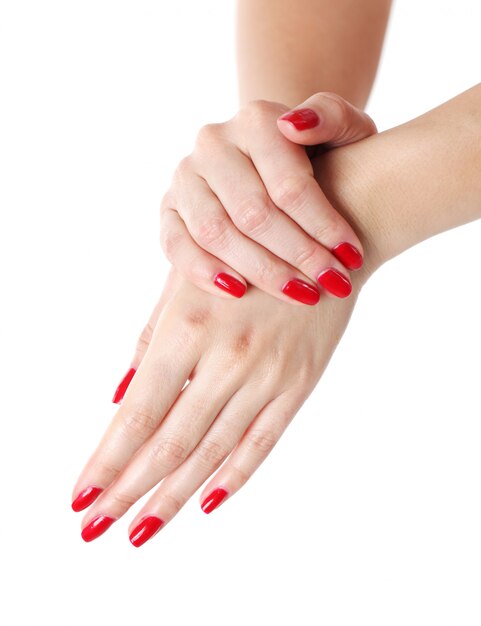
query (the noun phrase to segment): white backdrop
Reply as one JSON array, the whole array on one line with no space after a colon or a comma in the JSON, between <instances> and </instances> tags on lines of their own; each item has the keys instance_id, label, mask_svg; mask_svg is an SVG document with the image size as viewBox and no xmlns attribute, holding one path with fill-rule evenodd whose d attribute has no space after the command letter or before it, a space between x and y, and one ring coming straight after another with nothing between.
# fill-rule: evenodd
<instances>
[{"instance_id":1,"label":"white backdrop","mask_svg":"<svg viewBox=\"0 0 481 626\"><path fill-rule=\"evenodd\" d=\"M70 511L70 489L115 411L110 399L129 362L138 335L158 297L168 267L158 245L158 205L179 160L190 151L198 129L205 123L225 120L237 111L233 1L91 1L0 1L0 203L2 435L0 445L2 481L1 566L4 575L0 619L5 625L205 624L263 624L478 625L481 621L480 389L481 307L479 272L481 223L464 226L422 244L384 266L365 288L348 329L324 377L277 446L250 482L214 514L207 516L199 508L198 493L166 528L140 550L131 547L126 529L139 504L102 537L88 545L80 539L80 516ZM481 4L476 0L402 0L394 6L381 65L368 110L381 130L409 119L479 82Z\"/></svg>"}]
</instances>

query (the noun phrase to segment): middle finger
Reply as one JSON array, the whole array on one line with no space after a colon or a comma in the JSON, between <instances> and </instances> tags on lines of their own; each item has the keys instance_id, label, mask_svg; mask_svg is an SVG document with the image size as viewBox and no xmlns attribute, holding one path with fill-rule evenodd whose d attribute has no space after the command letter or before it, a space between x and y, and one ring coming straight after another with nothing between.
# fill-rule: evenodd
<instances>
[{"instance_id":1,"label":"middle finger","mask_svg":"<svg viewBox=\"0 0 481 626\"><path fill-rule=\"evenodd\" d=\"M181 464L198 443L224 406L240 386L242 375L238 370L231 368L229 374L225 375L225 369L221 369L216 360L207 358L192 380L182 392L159 427L140 449L120 475L98 498L82 521L82 537L86 542L96 538L118 519L139 499L168 474ZM212 380L221 382L213 387Z\"/></svg>"}]
</instances>

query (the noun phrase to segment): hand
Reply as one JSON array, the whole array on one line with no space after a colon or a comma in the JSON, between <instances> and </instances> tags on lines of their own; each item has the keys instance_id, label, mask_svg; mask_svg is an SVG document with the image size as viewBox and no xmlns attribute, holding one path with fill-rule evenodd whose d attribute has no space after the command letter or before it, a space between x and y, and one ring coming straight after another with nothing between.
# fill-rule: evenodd
<instances>
[{"instance_id":1,"label":"hand","mask_svg":"<svg viewBox=\"0 0 481 626\"><path fill-rule=\"evenodd\" d=\"M351 293L351 283L345 269L358 270L363 262L361 243L348 222L334 209L315 180L311 160L321 143L326 148L348 144L375 133L376 127L370 117L335 94L320 91L290 113L285 105L264 100L250 101L228 122L206 125L199 131L194 151L181 161L174 174L171 186L161 202L161 243L166 256L185 278L210 294L240 297L246 292L246 281L284 301L314 305L319 301L319 286L332 295L343 298Z\"/></svg>"},{"instance_id":2,"label":"hand","mask_svg":"<svg viewBox=\"0 0 481 626\"><path fill-rule=\"evenodd\" d=\"M87 541L95 539L155 485L162 481L131 523L129 530L132 544L139 547L177 514L185 503L230 454L224 465L202 490L201 499L203 509L207 514L242 486L266 457L317 382L344 330L355 302L355 297L339 302L323 297L318 307L292 307L253 287L241 301L221 300L200 290L172 271L167 286L169 297L162 296L139 340L133 366L136 370L119 408L96 450L84 468L73 490L74 510L82 510L96 500L82 521L82 537ZM355 283L355 296L360 287Z\"/></svg>"}]
</instances>

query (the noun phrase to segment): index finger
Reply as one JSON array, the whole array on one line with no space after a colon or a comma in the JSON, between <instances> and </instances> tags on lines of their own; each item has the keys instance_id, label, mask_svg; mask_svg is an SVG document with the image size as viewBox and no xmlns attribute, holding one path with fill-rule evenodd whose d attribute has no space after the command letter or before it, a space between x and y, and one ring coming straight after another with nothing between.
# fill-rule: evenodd
<instances>
[{"instance_id":1,"label":"index finger","mask_svg":"<svg viewBox=\"0 0 481 626\"><path fill-rule=\"evenodd\" d=\"M359 239L349 224L336 210L328 200L314 177L312 164L303 146L290 142L278 129L266 112L264 124L259 118L256 123L243 125L243 138L238 138L241 149L246 150L258 172L272 201L309 235L330 251L350 270L359 269L362 265L363 248Z\"/></svg>"},{"instance_id":2,"label":"index finger","mask_svg":"<svg viewBox=\"0 0 481 626\"><path fill-rule=\"evenodd\" d=\"M77 481L72 494L72 508L76 511L84 510L119 475L135 453L157 428L180 393L195 367L200 357L201 351L198 340L192 339L188 324L183 331L174 315L169 318L175 324L175 328L161 315L150 344L127 390L122 403L113 418L96 449L86 464ZM91 495L85 499L81 497L84 492ZM157 388L162 385L162 394ZM158 345L162 346L162 351L158 350Z\"/></svg>"}]
</instances>

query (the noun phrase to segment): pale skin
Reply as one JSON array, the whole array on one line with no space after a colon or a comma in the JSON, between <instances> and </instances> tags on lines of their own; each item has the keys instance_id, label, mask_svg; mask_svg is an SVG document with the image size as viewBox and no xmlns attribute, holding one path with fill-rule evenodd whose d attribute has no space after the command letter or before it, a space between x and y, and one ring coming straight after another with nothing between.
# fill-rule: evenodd
<instances>
[{"instance_id":1,"label":"pale skin","mask_svg":"<svg viewBox=\"0 0 481 626\"><path fill-rule=\"evenodd\" d=\"M214 489L223 487L230 498L260 465L317 382L346 327L359 290L376 269L392 256L436 233L478 217L481 194L476 176L481 160L474 138L480 134L479 92L469 93L403 126L315 157L312 174L330 203L357 238L364 255L364 267L352 275L353 293L344 301L322 294L317 306L300 306L251 285L240 300L208 292L205 285L194 286L174 269L141 337L131 364L137 371L109 428L82 471L73 490L72 497L93 484L104 489L80 522L83 529L99 516L121 517L147 490L161 483L128 526L130 535L147 515L157 517L167 524L204 482L200 502ZM320 92L328 92L363 109L377 68L390 1L326 0L244 0L238 4L239 96L241 107L260 99L259 107L297 107ZM299 155L299 145L313 145L288 125L273 120L293 155ZM355 120L370 123L365 116L340 116L330 130L339 138L355 129ZM442 160L445 142L450 144L450 164ZM406 152L401 169L394 155ZM271 129L264 129L266 141L273 136ZM319 136L310 136L315 143L323 141ZM192 381L179 396L185 381ZM439 181L450 182L441 190ZM226 463L215 473L225 456Z\"/></svg>"},{"instance_id":2,"label":"pale skin","mask_svg":"<svg viewBox=\"0 0 481 626\"><path fill-rule=\"evenodd\" d=\"M224 488L230 498L249 478L271 450L320 377L346 327L360 289L376 270L394 256L435 234L481 217L481 84L425 114L393 129L316 156L313 160L314 175L334 206L356 228L365 252L365 266L353 276L353 296L341 301L325 297L314 307L293 307L252 286L241 300L220 299L199 289L172 271L162 297L140 339L134 362L138 369L113 420L77 482L73 495L88 485L99 485L104 489L83 518L83 529L99 515L119 519L143 494L161 482L129 525L130 534L146 516L155 516L167 524L205 481L209 480L200 493L200 502L215 488ZM178 395L187 379L190 384Z\"/></svg>"},{"instance_id":3,"label":"pale skin","mask_svg":"<svg viewBox=\"0 0 481 626\"><path fill-rule=\"evenodd\" d=\"M310 159L317 144L333 147L356 141L376 132L375 123L362 110L371 89L378 63L391 2L387 0L300 0L241 0L237 5L237 48L240 110L227 122L206 125L199 130L193 152L180 162L161 204L161 245L168 259L183 276L207 292L224 298L242 297L249 283L286 302L314 305L320 294L342 298L350 296L350 271L357 271L362 264L362 244L354 229L333 207L314 178ZM307 109L319 117L318 125L298 130L294 123L282 118L294 106L297 111Z\"/></svg>"}]
</instances>

